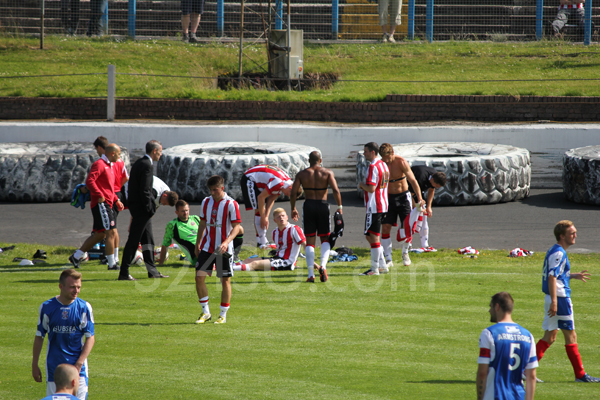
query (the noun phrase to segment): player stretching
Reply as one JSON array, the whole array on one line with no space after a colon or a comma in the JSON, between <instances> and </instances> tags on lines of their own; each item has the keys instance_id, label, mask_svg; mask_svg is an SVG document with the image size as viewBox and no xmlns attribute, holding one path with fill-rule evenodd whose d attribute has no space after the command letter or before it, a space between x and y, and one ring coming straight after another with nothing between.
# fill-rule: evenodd
<instances>
[{"instance_id":1,"label":"player stretching","mask_svg":"<svg viewBox=\"0 0 600 400\"><path fill-rule=\"evenodd\" d=\"M529 331L512 321L512 313L514 302L510 294L506 292L500 292L493 296L490 303L490 321L497 323L482 331L479 340L480 351L476 381L477 400L505 399L524 400L533 400L536 386L536 370L538 363L535 352L534 339ZM524 390L521 378L524 373L526 377L526 390Z\"/></svg>"},{"instance_id":2,"label":"player stretching","mask_svg":"<svg viewBox=\"0 0 600 400\"><path fill-rule=\"evenodd\" d=\"M233 240L238 235L241 220L238 203L224 192L224 179L220 176L216 175L209 178L207 182L211 195L203 200L201 205L200 222L196 244L195 253L197 258L196 269L196 288L199 300L202 307L202 313L196 323L201 324L211 320L208 291L205 281L207 276L211 276L213 268L216 263L217 277L221 278L222 287L220 315L215 324L226 324L226 315L230 306L231 292L231 285L230 281L233 274L232 266Z\"/></svg>"},{"instance_id":3,"label":"player stretching","mask_svg":"<svg viewBox=\"0 0 600 400\"><path fill-rule=\"evenodd\" d=\"M276 248L276 245L268 243L266 236L269 224L268 220L273 204L281 193L289 197L291 193L293 181L284 171L277 167L269 165L257 165L247 170L242 177L240 183L245 204L246 210L255 210L255 219L254 223L257 237L257 246L264 249L269 248Z\"/></svg>"},{"instance_id":4,"label":"player stretching","mask_svg":"<svg viewBox=\"0 0 600 400\"><path fill-rule=\"evenodd\" d=\"M542 327L545 331L544 336L536 345L537 357L540 361L545 352L556 339L558 328L563 332L565 339L565 348L575 374L575 382L589 382L598 383L600 380L585 373L578 349L577 340L574 324L573 309L571 299L570 279L577 279L586 282L592 275L585 270L579 273L571 273L569 260L567 256L566 249L576 243L577 230L571 221L563 220L555 225L554 232L557 242L547 252L544 260L542 290L545 294L545 314Z\"/></svg>"},{"instance_id":5,"label":"player stretching","mask_svg":"<svg viewBox=\"0 0 600 400\"><path fill-rule=\"evenodd\" d=\"M425 197L427 206L422 218L422 225L419 231L421 246L420 250L424 252L432 252L436 251L434 248L429 246L428 239L429 228L428 225L428 218L432 218L432 202L435 194L435 190L445 186L447 180L446 175L442 172L438 172L433 168L422 165L412 166L411 169L418 184L418 187L414 187L411 183L409 188L413 196L419 198L418 192L422 191L421 198Z\"/></svg>"},{"instance_id":6,"label":"player stretching","mask_svg":"<svg viewBox=\"0 0 600 400\"><path fill-rule=\"evenodd\" d=\"M273 240L277 245L277 251L275 256L271 257L264 257L259 260L252 258L248 258L241 263L234 266L234 270L241 271L247 271L258 270L262 271L269 270L277 271L288 270L294 270L296 261L301 247L306 245L306 239L301 228L288 222L288 216L283 208L278 208L273 211L274 219L278 227L273 232Z\"/></svg>"},{"instance_id":7,"label":"player stretching","mask_svg":"<svg viewBox=\"0 0 600 400\"><path fill-rule=\"evenodd\" d=\"M391 234L392 226L396 226L399 217L401 226L398 230L404 232L402 244L402 257L404 266L409 266L411 263L408 252L412 237L412 228L409 223L409 219L412 201L409 191L409 184L418 188L419 186L415 178L408 162L402 157L394 154L392 145L387 143L383 143L380 148L381 159L387 164L390 172L388 191L389 208L382 222L382 241L383 249L386 262L386 268L393 266L392 257L392 243ZM419 205L424 203L420 195L420 190L418 190L419 195L417 197Z\"/></svg>"},{"instance_id":8,"label":"player stretching","mask_svg":"<svg viewBox=\"0 0 600 400\"><path fill-rule=\"evenodd\" d=\"M91 305L78 297L81 287L81 273L71 269L66 269L61 274L59 280L60 294L46 301L40 306L37 330L33 346L32 375L36 382L42 382L42 374L38 365L45 335L48 334L48 348L46 357L47 389L47 396L56 392L56 385L54 379L54 373L58 365L65 363L73 365L77 368L79 377L79 385L77 393L77 397L82 400L86 399L88 391L88 373L87 358L95 344L94 327L94 320Z\"/></svg>"},{"instance_id":9,"label":"player stretching","mask_svg":"<svg viewBox=\"0 0 600 400\"><path fill-rule=\"evenodd\" d=\"M319 271L321 283L328 280L326 267L331 247L328 240L330 233L330 213L327 198L328 188L331 187L337 205L337 210L342 214L342 204L341 195L332 171L321 166L322 160L320 151L312 151L309 156L310 167L303 170L296 175L290 198L292 220L298 221L299 214L296 208L296 195L301 185L305 194L306 199L303 205L303 225L306 238L306 259L308 270L308 277L307 282L315 282L314 268L316 236L318 235L321 242L321 265Z\"/></svg>"},{"instance_id":10,"label":"player stretching","mask_svg":"<svg viewBox=\"0 0 600 400\"><path fill-rule=\"evenodd\" d=\"M365 204L366 208L365 229L364 233L371 247L371 268L359 275L379 275L380 271L384 274L388 272L382 248L380 242L381 226L382 220L388 210L388 195L389 167L378 157L379 147L375 142L370 142L364 145L364 153L365 159L371 163L367 172L366 182L359 182L359 188L365 191Z\"/></svg>"}]
</instances>

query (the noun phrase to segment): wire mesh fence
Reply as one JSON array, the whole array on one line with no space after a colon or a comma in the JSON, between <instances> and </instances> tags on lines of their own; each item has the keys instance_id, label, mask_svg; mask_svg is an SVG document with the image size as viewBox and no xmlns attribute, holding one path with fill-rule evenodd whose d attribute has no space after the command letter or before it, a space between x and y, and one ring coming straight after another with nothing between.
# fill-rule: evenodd
<instances>
[{"instance_id":1,"label":"wire mesh fence","mask_svg":"<svg viewBox=\"0 0 600 400\"><path fill-rule=\"evenodd\" d=\"M182 1L176 0L0 0L0 34L39 34L41 29L42 9L43 3L45 34L110 35L145 37L174 38L182 35ZM433 11L432 40L536 40L536 0L436 0L429 0ZM372 40L382 38L377 0L293 0L290 5L289 16L291 29L304 30L304 39ZM242 9L241 0L204 0L204 6L197 34L198 38L238 38L241 31ZM268 29L280 29L287 27L288 13L287 3L280 0L251 0L244 3L244 38L261 38ZM414 0L414 37L421 39L426 38L428 0ZM543 4L543 29L546 36L552 36L551 24L557 16L559 0L551 0ZM582 32L576 16L572 15L561 32L567 38L580 41ZM401 23L396 30L396 38L402 38L408 34L408 1L404 0L401 10ZM600 7L592 7L592 38L597 42L598 34L596 26L600 25Z\"/></svg>"}]
</instances>

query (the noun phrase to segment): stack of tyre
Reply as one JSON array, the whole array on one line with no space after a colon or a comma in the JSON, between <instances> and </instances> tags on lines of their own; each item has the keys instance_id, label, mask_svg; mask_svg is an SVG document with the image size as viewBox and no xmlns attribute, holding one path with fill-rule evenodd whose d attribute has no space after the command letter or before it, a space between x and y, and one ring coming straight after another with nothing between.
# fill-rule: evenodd
<instances>
[{"instance_id":1,"label":"stack of tyre","mask_svg":"<svg viewBox=\"0 0 600 400\"><path fill-rule=\"evenodd\" d=\"M256 165L265 164L277 166L284 170L293 180L297 173L309 166L308 159L309 154L317 148L297 144L270 142L211 142L213 143L189 144L171 147L164 150L163 155L158 163L157 174L170 188L178 193L185 201L201 201L210 194L206 184L207 179L213 175L221 175L225 180L225 190L229 195L238 201L242 201L242 192L239 184L242 176L247 169Z\"/></svg>"},{"instance_id":2,"label":"stack of tyre","mask_svg":"<svg viewBox=\"0 0 600 400\"><path fill-rule=\"evenodd\" d=\"M0 151L0 201L23 202L57 202L70 201L73 189L80 183L84 183L93 162L99 158L90 142L30 142L28 143L4 143ZM126 166L130 165L127 149L121 147L122 156Z\"/></svg>"},{"instance_id":3,"label":"stack of tyre","mask_svg":"<svg viewBox=\"0 0 600 400\"><path fill-rule=\"evenodd\" d=\"M567 199L574 202L595 205L600 205L600 145L572 149L566 152L563 158L563 191Z\"/></svg>"},{"instance_id":4,"label":"stack of tyre","mask_svg":"<svg viewBox=\"0 0 600 400\"><path fill-rule=\"evenodd\" d=\"M530 155L527 149L504 145L464 142L426 142L426 143L393 144L395 154L404 157L412 165L426 165L446 174L448 180L446 186L436 190L433 204L446 205L490 204L518 200L528 197L530 192L531 168ZM361 151L357 157L357 182L364 182L367 174L369 164ZM359 196L363 196L362 190L358 189Z\"/></svg>"}]
</instances>

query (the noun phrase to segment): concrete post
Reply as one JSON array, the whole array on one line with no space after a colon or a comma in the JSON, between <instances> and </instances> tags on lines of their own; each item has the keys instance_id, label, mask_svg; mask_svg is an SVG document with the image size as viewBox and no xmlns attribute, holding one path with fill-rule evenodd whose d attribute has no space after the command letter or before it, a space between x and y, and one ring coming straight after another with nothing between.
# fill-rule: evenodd
<instances>
[{"instance_id":1,"label":"concrete post","mask_svg":"<svg viewBox=\"0 0 600 400\"><path fill-rule=\"evenodd\" d=\"M114 121L115 115L115 93L116 73L116 69L115 65L109 64L107 74L107 121Z\"/></svg>"}]
</instances>

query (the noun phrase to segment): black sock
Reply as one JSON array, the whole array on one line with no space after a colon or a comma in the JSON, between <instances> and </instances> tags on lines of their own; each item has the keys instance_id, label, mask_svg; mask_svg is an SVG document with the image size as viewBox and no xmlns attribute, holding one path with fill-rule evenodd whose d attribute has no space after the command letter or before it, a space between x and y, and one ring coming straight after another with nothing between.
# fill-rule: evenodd
<instances>
[{"instance_id":1,"label":"black sock","mask_svg":"<svg viewBox=\"0 0 600 400\"><path fill-rule=\"evenodd\" d=\"M243 244L243 234L236 237L235 237L233 241L234 253L235 258L237 259L241 250L241 248Z\"/></svg>"}]
</instances>

